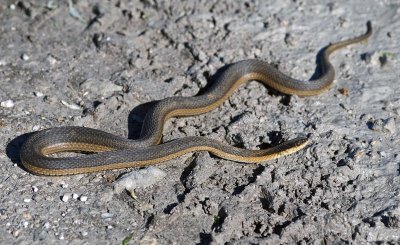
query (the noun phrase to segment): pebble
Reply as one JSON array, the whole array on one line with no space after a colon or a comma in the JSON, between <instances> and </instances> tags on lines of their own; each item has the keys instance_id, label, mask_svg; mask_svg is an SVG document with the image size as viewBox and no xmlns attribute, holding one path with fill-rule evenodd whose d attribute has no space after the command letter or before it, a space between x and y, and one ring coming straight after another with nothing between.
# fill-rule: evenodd
<instances>
[{"instance_id":1,"label":"pebble","mask_svg":"<svg viewBox=\"0 0 400 245\"><path fill-rule=\"evenodd\" d=\"M111 221L111 219L115 216L111 213L110 213L106 212L108 213L103 213L101 214L101 218L106 221Z\"/></svg>"},{"instance_id":2,"label":"pebble","mask_svg":"<svg viewBox=\"0 0 400 245\"><path fill-rule=\"evenodd\" d=\"M8 108L14 107L15 103L14 105L14 101L10 99L11 100L2 101L0 104L1 107Z\"/></svg>"},{"instance_id":3,"label":"pebble","mask_svg":"<svg viewBox=\"0 0 400 245\"><path fill-rule=\"evenodd\" d=\"M21 230L19 229L17 230L16 230L12 233L14 237L18 237L21 232Z\"/></svg>"},{"instance_id":4,"label":"pebble","mask_svg":"<svg viewBox=\"0 0 400 245\"><path fill-rule=\"evenodd\" d=\"M341 88L337 90L341 93L341 94L345 96L349 96L349 89L347 88Z\"/></svg>"},{"instance_id":5,"label":"pebble","mask_svg":"<svg viewBox=\"0 0 400 245\"><path fill-rule=\"evenodd\" d=\"M383 151L378 151L378 155L382 158L386 158L387 157L387 153Z\"/></svg>"},{"instance_id":6,"label":"pebble","mask_svg":"<svg viewBox=\"0 0 400 245\"><path fill-rule=\"evenodd\" d=\"M388 132L392 134L396 132L396 126L394 118L388 118L386 119L381 119L371 120L369 121L370 125L370 128L375 131L386 132Z\"/></svg>"},{"instance_id":7,"label":"pebble","mask_svg":"<svg viewBox=\"0 0 400 245\"><path fill-rule=\"evenodd\" d=\"M45 95L43 93L39 91L34 91L36 92L33 92L36 97L42 97Z\"/></svg>"},{"instance_id":8,"label":"pebble","mask_svg":"<svg viewBox=\"0 0 400 245\"><path fill-rule=\"evenodd\" d=\"M70 194L64 194L61 199L62 199L63 202L68 202L68 201L70 198Z\"/></svg>"},{"instance_id":9,"label":"pebble","mask_svg":"<svg viewBox=\"0 0 400 245\"><path fill-rule=\"evenodd\" d=\"M60 184L62 188L68 188L68 184L63 181L60 183Z\"/></svg>"},{"instance_id":10,"label":"pebble","mask_svg":"<svg viewBox=\"0 0 400 245\"><path fill-rule=\"evenodd\" d=\"M102 179L102 178L98 176L94 178L90 181L93 183L98 183L103 180Z\"/></svg>"},{"instance_id":11,"label":"pebble","mask_svg":"<svg viewBox=\"0 0 400 245\"><path fill-rule=\"evenodd\" d=\"M289 46L294 46L296 44L296 40L290 33L286 33L284 39L285 44Z\"/></svg>"},{"instance_id":12,"label":"pebble","mask_svg":"<svg viewBox=\"0 0 400 245\"><path fill-rule=\"evenodd\" d=\"M15 4L11 4L10 6L9 4L9 8L12 10L15 10L16 9L16 5Z\"/></svg>"},{"instance_id":13,"label":"pebble","mask_svg":"<svg viewBox=\"0 0 400 245\"><path fill-rule=\"evenodd\" d=\"M28 221L23 221L22 224L23 227L26 228L28 227L29 223Z\"/></svg>"},{"instance_id":14,"label":"pebble","mask_svg":"<svg viewBox=\"0 0 400 245\"><path fill-rule=\"evenodd\" d=\"M31 215L28 211L24 211L22 214L23 219L26 220L31 220L32 216Z\"/></svg>"},{"instance_id":15,"label":"pebble","mask_svg":"<svg viewBox=\"0 0 400 245\"><path fill-rule=\"evenodd\" d=\"M33 192L37 192L38 191L38 187L34 186L32 186L32 190Z\"/></svg>"},{"instance_id":16,"label":"pebble","mask_svg":"<svg viewBox=\"0 0 400 245\"><path fill-rule=\"evenodd\" d=\"M21 55L22 60L27 61L31 58L26 54L25 53Z\"/></svg>"},{"instance_id":17,"label":"pebble","mask_svg":"<svg viewBox=\"0 0 400 245\"><path fill-rule=\"evenodd\" d=\"M85 202L89 199L88 198L87 196L81 196L79 199L80 201Z\"/></svg>"},{"instance_id":18,"label":"pebble","mask_svg":"<svg viewBox=\"0 0 400 245\"><path fill-rule=\"evenodd\" d=\"M61 103L67 107L74 110L80 110L81 108L81 107L73 103L71 104L63 100L61 100Z\"/></svg>"},{"instance_id":19,"label":"pebble","mask_svg":"<svg viewBox=\"0 0 400 245\"><path fill-rule=\"evenodd\" d=\"M29 198L26 198L22 200L26 203L29 203L33 200Z\"/></svg>"},{"instance_id":20,"label":"pebble","mask_svg":"<svg viewBox=\"0 0 400 245\"><path fill-rule=\"evenodd\" d=\"M0 60L0 66L2 66L6 65L6 64L5 60Z\"/></svg>"},{"instance_id":21,"label":"pebble","mask_svg":"<svg viewBox=\"0 0 400 245\"><path fill-rule=\"evenodd\" d=\"M129 173L122 175L119 179L115 181L114 186L114 190L116 193L120 193L124 190L129 191L134 198L134 190L137 188L145 188L154 185L166 176L165 172L158 168L152 166L144 169L135 170Z\"/></svg>"},{"instance_id":22,"label":"pebble","mask_svg":"<svg viewBox=\"0 0 400 245\"><path fill-rule=\"evenodd\" d=\"M394 118L389 118L383 121L383 125L382 125L384 129L392 134L396 132L396 126Z\"/></svg>"},{"instance_id":23,"label":"pebble","mask_svg":"<svg viewBox=\"0 0 400 245\"><path fill-rule=\"evenodd\" d=\"M46 60L48 61L50 65L55 66L53 65L57 64L58 60L51 55L47 56Z\"/></svg>"},{"instance_id":24,"label":"pebble","mask_svg":"<svg viewBox=\"0 0 400 245\"><path fill-rule=\"evenodd\" d=\"M82 89L82 91L90 92L94 92L98 94L109 96L113 94L114 92L118 92L123 90L123 86L117 85L116 84L105 81L99 81L92 79L87 79L87 80L80 84L80 89Z\"/></svg>"},{"instance_id":25,"label":"pebble","mask_svg":"<svg viewBox=\"0 0 400 245\"><path fill-rule=\"evenodd\" d=\"M78 199L79 195L75 193L73 193L72 196L73 199Z\"/></svg>"},{"instance_id":26,"label":"pebble","mask_svg":"<svg viewBox=\"0 0 400 245\"><path fill-rule=\"evenodd\" d=\"M46 223L42 226L46 229L49 229L50 227L50 223L48 222L44 222Z\"/></svg>"}]
</instances>

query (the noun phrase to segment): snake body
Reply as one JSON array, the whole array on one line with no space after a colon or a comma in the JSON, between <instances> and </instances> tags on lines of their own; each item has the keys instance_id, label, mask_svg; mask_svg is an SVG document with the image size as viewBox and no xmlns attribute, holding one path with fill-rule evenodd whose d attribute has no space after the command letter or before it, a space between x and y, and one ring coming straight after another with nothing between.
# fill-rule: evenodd
<instances>
[{"instance_id":1,"label":"snake body","mask_svg":"<svg viewBox=\"0 0 400 245\"><path fill-rule=\"evenodd\" d=\"M256 163L276 158L293 153L303 148L308 142L308 138L300 137L284 142L274 147L263 150L254 150L242 149L224 144L217 141L203 137L187 137L160 144L164 122L170 118L197 115L211 111L223 103L242 84L252 80L257 80L274 89L285 94L295 94L301 96L310 96L322 93L330 88L335 76L335 71L329 60L329 55L334 51L348 45L366 40L372 33L371 23L367 21L367 33L360 36L328 45L323 51L320 63L321 71L320 77L314 80L306 81L297 80L284 74L269 64L259 60L245 60L229 65L219 76L206 93L193 97L170 97L157 102L147 113L144 120L140 138L136 140L130 140L100 130L82 127L59 127L47 129L34 133L22 146L20 156L23 166L32 173L42 175L64 175L84 173L114 169L149 165L169 160L193 151L208 151L219 157L239 162ZM72 157L50 157L51 154L70 151L75 152L96 153Z\"/></svg>"}]
</instances>

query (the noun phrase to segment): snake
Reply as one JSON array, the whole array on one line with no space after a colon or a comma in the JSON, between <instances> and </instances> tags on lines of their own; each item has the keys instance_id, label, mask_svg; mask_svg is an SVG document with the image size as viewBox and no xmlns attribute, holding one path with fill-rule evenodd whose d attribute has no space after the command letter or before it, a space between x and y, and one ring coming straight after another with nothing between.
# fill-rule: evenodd
<instances>
[{"instance_id":1,"label":"snake","mask_svg":"<svg viewBox=\"0 0 400 245\"><path fill-rule=\"evenodd\" d=\"M218 107L233 94L240 85L254 80L262 83L286 95L310 96L317 95L331 88L335 77L335 70L329 59L331 53L350 44L357 43L368 39L372 33L371 21L367 21L367 31L363 34L356 37L330 44L321 50L321 58L319 62L321 72L317 78L306 81L298 80L283 73L273 66L263 61L255 59L244 60L228 65L204 93L191 97L169 97L156 102L147 112L144 118L139 139L129 139L96 129L76 126L68 126L48 128L34 133L25 141L20 150L20 157L22 165L27 171L37 175L47 175L52 176L78 174L133 167L141 167L167 161L191 152L202 151L207 151L220 158L237 162L248 163L260 163L294 153L304 148L311 141L306 137L298 137L265 149L245 149L229 145L207 137L195 136L180 138L162 143L163 130L164 124L169 118L192 116L206 113ZM67 152L86 153L75 156L54 156L54 154Z\"/></svg>"}]
</instances>

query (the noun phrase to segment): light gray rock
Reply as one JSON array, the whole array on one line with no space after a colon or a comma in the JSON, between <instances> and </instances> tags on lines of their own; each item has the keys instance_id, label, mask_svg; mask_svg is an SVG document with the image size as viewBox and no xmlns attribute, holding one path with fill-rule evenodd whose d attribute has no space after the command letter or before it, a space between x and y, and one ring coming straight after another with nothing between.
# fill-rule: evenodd
<instances>
[{"instance_id":1,"label":"light gray rock","mask_svg":"<svg viewBox=\"0 0 400 245\"><path fill-rule=\"evenodd\" d=\"M147 188L157 183L161 180L166 176L165 172L155 167L150 167L133 171L123 175L118 179L114 183L114 190L116 193L120 193L124 190L129 191L134 198L135 196L134 191L137 189Z\"/></svg>"}]
</instances>

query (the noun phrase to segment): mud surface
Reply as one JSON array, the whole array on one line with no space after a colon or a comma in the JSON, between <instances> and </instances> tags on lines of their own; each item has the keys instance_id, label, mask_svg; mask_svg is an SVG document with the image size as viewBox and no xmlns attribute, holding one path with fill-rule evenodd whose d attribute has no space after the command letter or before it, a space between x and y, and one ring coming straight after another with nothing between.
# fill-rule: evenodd
<instances>
[{"instance_id":1,"label":"mud surface","mask_svg":"<svg viewBox=\"0 0 400 245\"><path fill-rule=\"evenodd\" d=\"M400 143L399 139L400 89L399 76L400 5L398 1L264 1L230 1L226 0L188 1L13 1L7 0L0 7L0 188L0 244L117 244L130 239L130 244L220 244L227 241L235 243L333 243L400 242ZM206 153L189 154L156 166L168 175L152 186L135 190L136 200L127 192L112 192L113 180L131 169L63 177L40 177L26 172L20 167L19 150L28 133L51 127L73 125L92 127L130 138L138 138L146 106L138 105L172 96L194 96L210 82L210 77L223 66L242 59L255 58L268 61L290 76L306 80L314 74L316 55L327 44L363 33L367 19L373 21L374 33L368 42L351 46L335 53L331 59L337 71L333 89L318 96L303 98L279 94L255 81L241 86L234 95L219 108L205 115L169 120L164 131L164 141L192 135L209 137L242 147L258 149L301 135L309 136L313 142L305 149L295 154L258 165L244 164L223 160Z\"/></svg>"}]
</instances>

